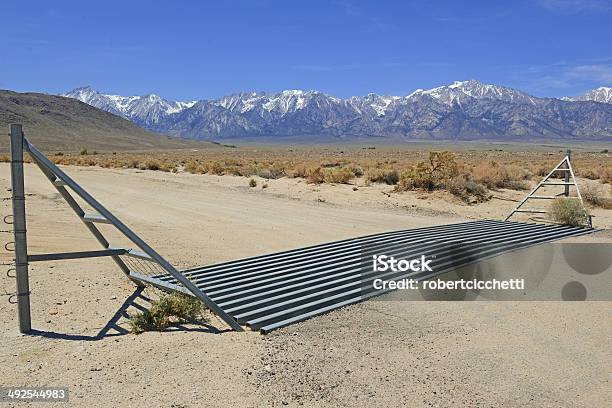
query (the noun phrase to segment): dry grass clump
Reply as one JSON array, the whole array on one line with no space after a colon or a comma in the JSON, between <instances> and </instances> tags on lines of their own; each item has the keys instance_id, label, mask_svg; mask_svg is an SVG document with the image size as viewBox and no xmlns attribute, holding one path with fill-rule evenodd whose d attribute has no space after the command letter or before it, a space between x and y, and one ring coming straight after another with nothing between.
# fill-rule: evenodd
<instances>
[{"instance_id":1,"label":"dry grass clump","mask_svg":"<svg viewBox=\"0 0 612 408\"><path fill-rule=\"evenodd\" d=\"M552 220L563 225L576 226L585 226L587 223L589 214L587 210L579 199L574 197L560 197L552 201L550 206L549 215Z\"/></svg>"},{"instance_id":2,"label":"dry grass clump","mask_svg":"<svg viewBox=\"0 0 612 408\"><path fill-rule=\"evenodd\" d=\"M154 170L160 170L162 167L161 163L157 160L153 159L148 159L148 160L144 162L144 169L156 171Z\"/></svg>"},{"instance_id":3,"label":"dry grass clump","mask_svg":"<svg viewBox=\"0 0 612 408\"><path fill-rule=\"evenodd\" d=\"M485 185L487 188L492 189L504 188L516 190L526 190L530 188L528 181L531 177L531 173L521 167L514 165L503 166L494 161L480 164L471 169L475 181Z\"/></svg>"},{"instance_id":4,"label":"dry grass clump","mask_svg":"<svg viewBox=\"0 0 612 408\"><path fill-rule=\"evenodd\" d=\"M306 169L305 176L307 183L316 184L328 183L333 184L347 184L356 176L351 169L344 167L325 167L319 166Z\"/></svg>"},{"instance_id":5,"label":"dry grass clump","mask_svg":"<svg viewBox=\"0 0 612 408\"><path fill-rule=\"evenodd\" d=\"M469 176L464 175L453 178L446 183L446 189L452 194L464 201L470 204L484 202L490 200L491 195L485 186L472 180Z\"/></svg>"},{"instance_id":6,"label":"dry grass clump","mask_svg":"<svg viewBox=\"0 0 612 408\"><path fill-rule=\"evenodd\" d=\"M444 152L430 152L429 158L428 162L423 161L402 174L396 187L396 191L417 190L424 190L428 191L437 190L446 190L467 203L483 202L491 199L487 189L484 185L473 180L472 175L463 171L461 165L455 160L455 156L451 153L446 151Z\"/></svg>"},{"instance_id":7,"label":"dry grass clump","mask_svg":"<svg viewBox=\"0 0 612 408\"><path fill-rule=\"evenodd\" d=\"M7 155L0 155L0 162L10 162L11 160L9 156Z\"/></svg>"},{"instance_id":8,"label":"dry grass clump","mask_svg":"<svg viewBox=\"0 0 612 408\"><path fill-rule=\"evenodd\" d=\"M325 180L325 176L322 168L320 167L316 167L314 168L310 168L306 169L305 174L305 176L307 183L316 184L322 184Z\"/></svg>"},{"instance_id":9,"label":"dry grass clump","mask_svg":"<svg viewBox=\"0 0 612 408\"><path fill-rule=\"evenodd\" d=\"M324 176L324 180L326 183L337 184L348 184L350 180L354 178L355 174L348 168L333 168L329 169L324 169L323 172Z\"/></svg>"},{"instance_id":10,"label":"dry grass clump","mask_svg":"<svg viewBox=\"0 0 612 408\"><path fill-rule=\"evenodd\" d=\"M608 165L608 167L603 168L601 172L600 173L600 182L608 184L612 184L612 167Z\"/></svg>"},{"instance_id":11,"label":"dry grass clump","mask_svg":"<svg viewBox=\"0 0 612 408\"><path fill-rule=\"evenodd\" d=\"M197 298L180 293L173 293L164 296L157 301L152 302L151 308L130 318L130 323L131 331L136 334L142 333L146 331L161 331L171 326L187 322L202 321L202 313L204 309L202 304Z\"/></svg>"},{"instance_id":12,"label":"dry grass clump","mask_svg":"<svg viewBox=\"0 0 612 408\"><path fill-rule=\"evenodd\" d=\"M371 168L366 171L365 176L367 182L382 183L389 185L396 185L399 181L400 177L398 171L394 169L388 170L381 169L377 168Z\"/></svg>"},{"instance_id":13,"label":"dry grass clump","mask_svg":"<svg viewBox=\"0 0 612 408\"><path fill-rule=\"evenodd\" d=\"M596 180L600 178L598 169L588 168L583 170L582 170L577 174L581 177L592 180Z\"/></svg>"},{"instance_id":14,"label":"dry grass clump","mask_svg":"<svg viewBox=\"0 0 612 408\"><path fill-rule=\"evenodd\" d=\"M606 198L604 192L599 188L595 186L591 185L586 185L581 189L583 199L587 202L593 206L598 207L605 209L612 209L612 204L611 200Z\"/></svg>"}]
</instances>

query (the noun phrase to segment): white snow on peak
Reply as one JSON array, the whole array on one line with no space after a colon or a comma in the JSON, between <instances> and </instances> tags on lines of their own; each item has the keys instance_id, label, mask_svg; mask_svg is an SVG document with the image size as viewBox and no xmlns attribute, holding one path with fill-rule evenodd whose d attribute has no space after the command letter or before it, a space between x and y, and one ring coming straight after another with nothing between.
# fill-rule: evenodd
<instances>
[{"instance_id":1,"label":"white snow on peak","mask_svg":"<svg viewBox=\"0 0 612 408\"><path fill-rule=\"evenodd\" d=\"M97 91L90 87L82 87L62 95L62 96L71 97L93 106L125 117L129 119L142 119L146 118L150 121L154 122L158 122L162 116L171 114L178 113L193 106L197 101L182 102L178 102L166 100L155 94L149 94L142 96L124 96L112 94L104 94Z\"/></svg>"},{"instance_id":2,"label":"white snow on peak","mask_svg":"<svg viewBox=\"0 0 612 408\"><path fill-rule=\"evenodd\" d=\"M410 98L416 95L423 93L424 91L423 89L419 88L408 95L407 94L406 99Z\"/></svg>"},{"instance_id":3,"label":"white snow on peak","mask_svg":"<svg viewBox=\"0 0 612 408\"><path fill-rule=\"evenodd\" d=\"M592 101L604 103L612 103L612 88L603 86L598 88L588 91L584 94L576 99L577 100L588 101Z\"/></svg>"}]
</instances>

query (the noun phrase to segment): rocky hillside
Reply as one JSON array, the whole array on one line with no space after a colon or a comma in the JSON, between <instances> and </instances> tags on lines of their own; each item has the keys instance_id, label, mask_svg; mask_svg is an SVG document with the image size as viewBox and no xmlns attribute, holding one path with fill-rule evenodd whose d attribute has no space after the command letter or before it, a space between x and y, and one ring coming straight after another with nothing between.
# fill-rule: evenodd
<instances>
[{"instance_id":1,"label":"rocky hillside","mask_svg":"<svg viewBox=\"0 0 612 408\"><path fill-rule=\"evenodd\" d=\"M64 150L77 151L85 148L90 150L137 150L193 147L202 145L196 142L162 135L150 132L121 117L96 108L72 98L34 93L18 93L10 91L0 91L0 126L6 135L10 123L22 123L27 137L39 147L49 150ZM0 137L0 149L6 149L8 145L8 137Z\"/></svg>"}]
</instances>

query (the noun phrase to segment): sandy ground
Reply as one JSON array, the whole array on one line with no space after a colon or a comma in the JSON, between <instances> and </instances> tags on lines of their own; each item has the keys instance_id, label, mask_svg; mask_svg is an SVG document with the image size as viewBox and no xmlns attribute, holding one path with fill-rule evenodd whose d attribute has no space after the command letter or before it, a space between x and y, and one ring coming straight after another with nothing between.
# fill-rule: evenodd
<instances>
[{"instance_id":1,"label":"sandy ground","mask_svg":"<svg viewBox=\"0 0 612 408\"><path fill-rule=\"evenodd\" d=\"M32 309L35 334L27 337L18 333L14 306L0 297L2 386L61 386L70 388L70 406L145 406L158 407L235 406L503 406L599 407L610 402L612 315L609 302L365 302L262 336L254 332L232 333L213 315L209 326L189 326L163 333L128 334L125 314L134 313L157 293L149 289L140 295L109 259L32 264L31 269ZM497 199L472 207L439 195L390 193L390 186L311 186L297 180L271 180L266 189L249 187L245 178L70 167L69 173L159 251L180 267L194 266L375 232L484 218L501 218L523 193L502 191ZM99 248L38 170L27 164L26 179L29 248L31 253ZM8 198L10 177L6 163L0 166L0 192ZM611 210L594 212L598 226L612 227ZM609 230L582 240L612 242ZM14 280L1 275L4 292L14 292ZM10 201L2 200L2 214L10 213Z\"/></svg>"}]
</instances>

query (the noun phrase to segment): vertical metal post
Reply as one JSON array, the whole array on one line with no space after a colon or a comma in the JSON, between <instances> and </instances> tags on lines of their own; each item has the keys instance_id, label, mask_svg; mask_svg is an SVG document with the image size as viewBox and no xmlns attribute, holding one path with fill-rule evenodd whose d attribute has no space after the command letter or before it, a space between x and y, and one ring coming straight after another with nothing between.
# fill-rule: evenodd
<instances>
[{"instance_id":1,"label":"vertical metal post","mask_svg":"<svg viewBox=\"0 0 612 408\"><path fill-rule=\"evenodd\" d=\"M570 171L564 171L565 175L564 180L565 183L564 188L564 195L569 198L570 191L569 184L568 184L570 180ZM571 150L567 149L566 154L567 160L566 169L570 169L571 151Z\"/></svg>"},{"instance_id":2,"label":"vertical metal post","mask_svg":"<svg viewBox=\"0 0 612 408\"><path fill-rule=\"evenodd\" d=\"M21 124L10 124L10 133L11 165L12 195L13 219L14 247L15 252L17 297L19 325L20 332L28 333L31 329L30 298L27 255L26 224L25 203L23 157L23 152L24 138Z\"/></svg>"}]
</instances>

